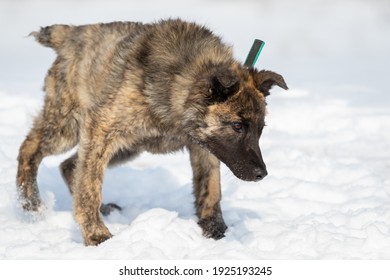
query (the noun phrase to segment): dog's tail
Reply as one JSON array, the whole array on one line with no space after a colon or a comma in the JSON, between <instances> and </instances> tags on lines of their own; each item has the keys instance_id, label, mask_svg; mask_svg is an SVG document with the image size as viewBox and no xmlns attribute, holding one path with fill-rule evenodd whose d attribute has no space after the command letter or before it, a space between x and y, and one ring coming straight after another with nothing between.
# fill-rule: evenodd
<instances>
[{"instance_id":1,"label":"dog's tail","mask_svg":"<svg viewBox=\"0 0 390 280\"><path fill-rule=\"evenodd\" d=\"M38 31L32 32L28 35L30 36L34 36L37 42L38 42L47 47L50 47L56 50L59 50L64 43L66 42L69 37L71 32L74 27L67 25L50 25L52 26L43 27Z\"/></svg>"}]
</instances>

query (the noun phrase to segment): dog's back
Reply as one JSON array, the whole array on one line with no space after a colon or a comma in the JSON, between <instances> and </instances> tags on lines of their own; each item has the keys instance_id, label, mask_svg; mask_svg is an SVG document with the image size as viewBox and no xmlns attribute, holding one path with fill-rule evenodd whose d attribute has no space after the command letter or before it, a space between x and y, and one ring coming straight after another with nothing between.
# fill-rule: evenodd
<instances>
[{"instance_id":1,"label":"dog's back","mask_svg":"<svg viewBox=\"0 0 390 280\"><path fill-rule=\"evenodd\" d=\"M183 92L178 85L172 85L184 75L186 83L182 88L188 88L188 84L199 78L199 73L210 68L208 64L232 63L232 53L230 48L223 44L220 39L205 28L196 24L177 20L167 20L152 24L147 24L128 22L117 22L105 24L97 24L77 26L61 25L54 25L42 28L39 32L31 32L37 41L45 46L53 48L57 52L58 56L48 76L55 75L56 82L63 81L64 86L57 86L57 95L61 95L61 88L66 87L68 92L79 94L78 98L82 105L91 106L91 100L99 100L118 92L119 87L123 86L125 81L131 81L133 85L128 85L149 99L151 105L158 103L160 108L164 103L162 99L172 99L166 94L179 94L171 90L177 86L179 92ZM163 112L166 116L168 108Z\"/></svg>"}]
</instances>

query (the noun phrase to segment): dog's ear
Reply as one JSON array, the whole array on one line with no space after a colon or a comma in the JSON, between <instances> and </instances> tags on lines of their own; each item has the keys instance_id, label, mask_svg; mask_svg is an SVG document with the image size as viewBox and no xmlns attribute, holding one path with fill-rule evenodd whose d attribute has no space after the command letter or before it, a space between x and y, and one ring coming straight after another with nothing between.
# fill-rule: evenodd
<instances>
[{"instance_id":1,"label":"dog's ear","mask_svg":"<svg viewBox=\"0 0 390 280\"><path fill-rule=\"evenodd\" d=\"M211 77L210 84L208 92L208 101L210 104L224 102L231 96L238 92L240 84L238 77L228 70L226 70L217 73Z\"/></svg>"},{"instance_id":2,"label":"dog's ear","mask_svg":"<svg viewBox=\"0 0 390 280\"><path fill-rule=\"evenodd\" d=\"M257 89L266 97L270 94L269 90L275 85L276 85L286 90L288 89L283 77L275 72L263 70L259 71L255 70L253 73L254 78Z\"/></svg>"}]
</instances>

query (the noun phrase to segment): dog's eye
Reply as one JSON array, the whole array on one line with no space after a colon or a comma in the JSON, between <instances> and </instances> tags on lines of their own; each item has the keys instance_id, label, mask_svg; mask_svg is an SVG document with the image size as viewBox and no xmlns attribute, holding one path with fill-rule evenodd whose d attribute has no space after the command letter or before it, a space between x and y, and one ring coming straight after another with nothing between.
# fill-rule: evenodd
<instances>
[{"instance_id":1,"label":"dog's eye","mask_svg":"<svg viewBox=\"0 0 390 280\"><path fill-rule=\"evenodd\" d=\"M243 130L243 123L241 122L233 122L232 125L234 131L241 133Z\"/></svg>"}]
</instances>

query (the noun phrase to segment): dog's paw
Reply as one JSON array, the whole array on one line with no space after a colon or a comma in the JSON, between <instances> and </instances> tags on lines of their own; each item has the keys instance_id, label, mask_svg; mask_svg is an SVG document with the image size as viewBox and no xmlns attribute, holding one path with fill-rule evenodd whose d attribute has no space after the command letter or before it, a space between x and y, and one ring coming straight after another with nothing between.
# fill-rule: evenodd
<instances>
[{"instance_id":1,"label":"dog's paw","mask_svg":"<svg viewBox=\"0 0 390 280\"><path fill-rule=\"evenodd\" d=\"M100 208L100 211L103 216L108 216L112 212L116 210L119 211L123 210L122 209L121 207L114 203L109 203L107 204L102 204Z\"/></svg>"},{"instance_id":2,"label":"dog's paw","mask_svg":"<svg viewBox=\"0 0 390 280\"><path fill-rule=\"evenodd\" d=\"M19 204L21 204L21 208L25 211L30 212L39 212L41 208L41 203L39 199L35 199L36 198L32 199L25 199Z\"/></svg>"},{"instance_id":3,"label":"dog's paw","mask_svg":"<svg viewBox=\"0 0 390 280\"><path fill-rule=\"evenodd\" d=\"M209 216L211 217L204 218L199 220L198 224L199 224L203 231L203 235L208 238L212 238L216 240L218 240L226 236L224 234L227 228L222 218L223 217L213 216Z\"/></svg>"},{"instance_id":4,"label":"dog's paw","mask_svg":"<svg viewBox=\"0 0 390 280\"><path fill-rule=\"evenodd\" d=\"M27 212L39 212L41 207L41 200L39 194L38 188L36 182L30 182L34 180L30 180L22 176L23 174L22 175L18 175L17 182L17 190L18 206Z\"/></svg>"},{"instance_id":5,"label":"dog's paw","mask_svg":"<svg viewBox=\"0 0 390 280\"><path fill-rule=\"evenodd\" d=\"M29 197L25 197L20 195L18 199L19 201L19 207L24 210L24 211L33 213L37 213L41 212L44 207L43 207L40 199L38 195L35 196L35 195Z\"/></svg>"},{"instance_id":6,"label":"dog's paw","mask_svg":"<svg viewBox=\"0 0 390 280\"><path fill-rule=\"evenodd\" d=\"M103 227L96 227L94 231L92 232L88 232L84 237L84 242L86 246L96 246L112 237L112 235L109 231L105 226L101 226Z\"/></svg>"}]
</instances>

